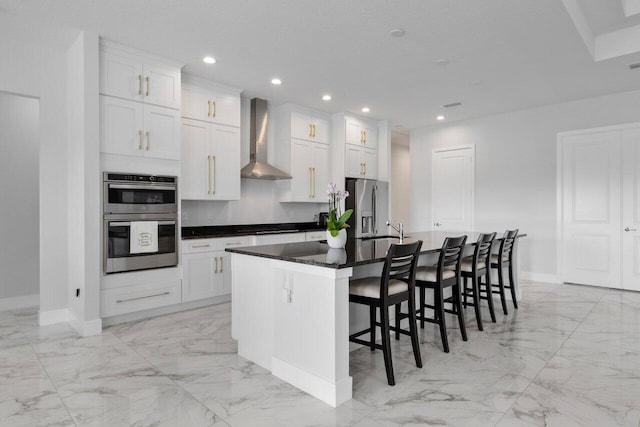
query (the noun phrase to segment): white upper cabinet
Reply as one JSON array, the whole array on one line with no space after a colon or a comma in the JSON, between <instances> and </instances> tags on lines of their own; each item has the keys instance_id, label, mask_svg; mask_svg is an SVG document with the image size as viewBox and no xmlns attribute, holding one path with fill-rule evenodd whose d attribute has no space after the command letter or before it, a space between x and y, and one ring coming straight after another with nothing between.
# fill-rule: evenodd
<instances>
[{"instance_id":1,"label":"white upper cabinet","mask_svg":"<svg viewBox=\"0 0 640 427\"><path fill-rule=\"evenodd\" d=\"M376 179L378 178L377 152L374 150L347 145L346 148L346 177Z\"/></svg>"},{"instance_id":2,"label":"white upper cabinet","mask_svg":"<svg viewBox=\"0 0 640 427\"><path fill-rule=\"evenodd\" d=\"M218 125L195 120L183 119L182 124L182 158L181 189L182 199L199 200L240 200L240 129L236 127Z\"/></svg>"},{"instance_id":3,"label":"white upper cabinet","mask_svg":"<svg viewBox=\"0 0 640 427\"><path fill-rule=\"evenodd\" d=\"M354 118L348 117L345 123L345 141L347 144L365 147L372 149L377 148L377 131L375 126Z\"/></svg>"},{"instance_id":4,"label":"white upper cabinet","mask_svg":"<svg viewBox=\"0 0 640 427\"><path fill-rule=\"evenodd\" d=\"M240 130L240 117L241 113L240 90L224 86L192 76L185 75L183 80L182 95L182 187L181 191L182 199L201 200L240 200L240 171L241 167Z\"/></svg>"},{"instance_id":5,"label":"white upper cabinet","mask_svg":"<svg viewBox=\"0 0 640 427\"><path fill-rule=\"evenodd\" d=\"M239 90L231 89L224 90L211 82L205 82L190 76L186 76L182 89L182 117L186 118L211 122L231 126L240 127L240 107L241 103Z\"/></svg>"},{"instance_id":6,"label":"white upper cabinet","mask_svg":"<svg viewBox=\"0 0 640 427\"><path fill-rule=\"evenodd\" d=\"M330 123L327 117L320 113L315 113L310 110L290 104L286 104L277 110L277 120L276 137L278 141L276 145L276 166L290 173L293 179L282 181L280 185L283 190L281 201L286 202L301 202L322 203L326 202L325 190L331 176L329 147Z\"/></svg>"},{"instance_id":7,"label":"white upper cabinet","mask_svg":"<svg viewBox=\"0 0 640 427\"><path fill-rule=\"evenodd\" d=\"M180 109L180 97L181 75L180 66L163 64L162 60L158 61L120 49L112 48L107 45L102 47L100 55L100 94L107 95L176 109Z\"/></svg>"},{"instance_id":8,"label":"white upper cabinet","mask_svg":"<svg viewBox=\"0 0 640 427\"><path fill-rule=\"evenodd\" d=\"M109 96L102 96L100 98L100 136L101 152L105 153L132 156L141 156L153 158L176 160L180 159L179 115L177 110L143 104Z\"/></svg>"},{"instance_id":9,"label":"white upper cabinet","mask_svg":"<svg viewBox=\"0 0 640 427\"><path fill-rule=\"evenodd\" d=\"M100 136L101 152L110 154L174 160L180 160L180 96L181 74L180 67L140 52L102 41L100 55Z\"/></svg>"},{"instance_id":10,"label":"white upper cabinet","mask_svg":"<svg viewBox=\"0 0 640 427\"><path fill-rule=\"evenodd\" d=\"M293 112L295 113L291 113L291 137L315 142L328 143L329 141L329 121L327 120Z\"/></svg>"},{"instance_id":11,"label":"white upper cabinet","mask_svg":"<svg viewBox=\"0 0 640 427\"><path fill-rule=\"evenodd\" d=\"M378 179L377 127L374 125L353 117L348 116L344 118L345 145L345 176L350 177L357 178Z\"/></svg>"}]
</instances>

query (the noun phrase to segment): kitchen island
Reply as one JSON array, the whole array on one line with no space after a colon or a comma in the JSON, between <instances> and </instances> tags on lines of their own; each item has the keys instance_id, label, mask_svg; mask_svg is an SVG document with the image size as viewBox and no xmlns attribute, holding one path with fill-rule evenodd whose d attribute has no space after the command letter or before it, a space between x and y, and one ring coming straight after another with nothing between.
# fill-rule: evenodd
<instances>
[{"instance_id":1,"label":"kitchen island","mask_svg":"<svg viewBox=\"0 0 640 427\"><path fill-rule=\"evenodd\" d=\"M356 307L350 308L348 292L349 279L375 275L380 276L388 248L392 243L398 243L398 238L348 239L345 249L330 249L325 242L306 242L227 249L232 255L232 337L238 341L238 354L269 370L276 376L327 403L336 407L352 398L352 379L349 375L349 331L368 327L368 310L358 311ZM473 245L479 234L475 232L420 232L405 236L405 243L423 240L419 265L431 265L437 261L438 253L446 237L467 234L469 254L473 251ZM517 238L514 248L517 260Z\"/></svg>"}]
</instances>

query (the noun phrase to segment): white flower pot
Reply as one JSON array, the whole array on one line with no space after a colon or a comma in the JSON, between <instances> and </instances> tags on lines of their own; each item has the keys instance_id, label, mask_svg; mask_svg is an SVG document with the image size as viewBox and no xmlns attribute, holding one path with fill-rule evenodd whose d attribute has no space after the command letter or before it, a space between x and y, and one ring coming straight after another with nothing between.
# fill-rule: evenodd
<instances>
[{"instance_id":1,"label":"white flower pot","mask_svg":"<svg viewBox=\"0 0 640 427\"><path fill-rule=\"evenodd\" d=\"M331 248L327 251L327 255L326 259L328 263L337 264L343 264L347 262L347 257L346 250L342 248Z\"/></svg>"},{"instance_id":2,"label":"white flower pot","mask_svg":"<svg viewBox=\"0 0 640 427\"><path fill-rule=\"evenodd\" d=\"M346 229L341 229L336 237L332 236L329 230L326 231L327 242L330 248L344 248L347 238L347 234Z\"/></svg>"}]
</instances>

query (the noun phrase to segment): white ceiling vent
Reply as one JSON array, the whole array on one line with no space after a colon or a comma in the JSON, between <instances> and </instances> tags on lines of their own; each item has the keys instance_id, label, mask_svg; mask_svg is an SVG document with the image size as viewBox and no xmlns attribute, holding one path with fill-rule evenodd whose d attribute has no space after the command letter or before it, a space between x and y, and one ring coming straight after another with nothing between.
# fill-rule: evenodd
<instances>
[{"instance_id":1,"label":"white ceiling vent","mask_svg":"<svg viewBox=\"0 0 640 427\"><path fill-rule=\"evenodd\" d=\"M442 105L442 107L447 108L451 108L460 106L463 104L460 102L455 102L451 103Z\"/></svg>"},{"instance_id":2,"label":"white ceiling vent","mask_svg":"<svg viewBox=\"0 0 640 427\"><path fill-rule=\"evenodd\" d=\"M636 63L628 64L628 68L632 70L640 68L640 62Z\"/></svg>"}]
</instances>

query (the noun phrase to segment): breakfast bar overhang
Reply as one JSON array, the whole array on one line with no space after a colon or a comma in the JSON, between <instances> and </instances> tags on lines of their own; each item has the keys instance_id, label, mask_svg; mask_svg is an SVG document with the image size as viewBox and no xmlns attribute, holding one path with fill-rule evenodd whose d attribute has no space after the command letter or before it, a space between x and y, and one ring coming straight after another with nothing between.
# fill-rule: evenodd
<instances>
[{"instance_id":1,"label":"breakfast bar overhang","mask_svg":"<svg viewBox=\"0 0 640 427\"><path fill-rule=\"evenodd\" d=\"M349 373L349 331L368 324L367 314L358 312L349 306L349 279L375 275L379 276L389 245L399 242L397 238L378 238L374 239L348 239L345 249L330 249L326 243L306 242L227 249L232 255L232 337L238 341L238 354L243 357L269 370L276 376L334 407L338 406L352 398L352 379ZM419 265L433 265L437 259L438 252L445 238L467 234L468 252L473 252L473 244L480 232L434 232L413 233L404 239L405 243L423 240ZM518 238L514 245L516 265L514 269L516 286L518 281Z\"/></svg>"}]
</instances>

